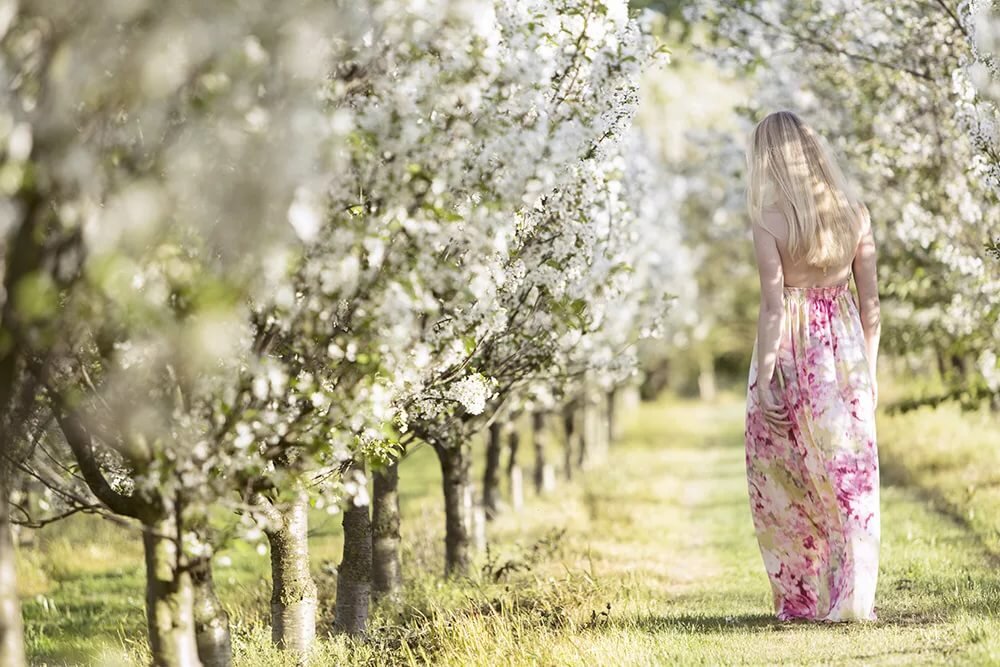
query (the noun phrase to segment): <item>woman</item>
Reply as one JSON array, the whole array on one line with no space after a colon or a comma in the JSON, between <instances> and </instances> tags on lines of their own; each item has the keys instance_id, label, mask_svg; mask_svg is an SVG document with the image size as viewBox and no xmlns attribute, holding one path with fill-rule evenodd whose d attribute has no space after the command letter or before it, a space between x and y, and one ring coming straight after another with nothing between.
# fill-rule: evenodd
<instances>
[{"instance_id":1,"label":"woman","mask_svg":"<svg viewBox=\"0 0 1000 667\"><path fill-rule=\"evenodd\" d=\"M820 137L789 111L769 114L754 130L748 153L749 175L748 200L761 288L758 333L749 376L746 423L746 460L753 522L771 585L778 618L832 621L873 620L879 544L879 478L874 419L877 398L876 363L880 329L875 250L868 210L849 195L841 171ZM848 284L853 273L859 300L852 299Z\"/></svg>"}]
</instances>

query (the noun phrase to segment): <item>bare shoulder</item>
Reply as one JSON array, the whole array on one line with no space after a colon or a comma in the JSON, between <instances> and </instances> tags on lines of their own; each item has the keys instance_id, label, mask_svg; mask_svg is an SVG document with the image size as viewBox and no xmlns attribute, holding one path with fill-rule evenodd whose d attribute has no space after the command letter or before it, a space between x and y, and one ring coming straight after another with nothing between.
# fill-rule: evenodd
<instances>
[{"instance_id":1,"label":"bare shoulder","mask_svg":"<svg viewBox=\"0 0 1000 667\"><path fill-rule=\"evenodd\" d=\"M782 210L776 207L765 206L761 210L761 215L760 226L766 231L777 238L785 238L787 235L787 221Z\"/></svg>"},{"instance_id":2,"label":"bare shoulder","mask_svg":"<svg viewBox=\"0 0 1000 667\"><path fill-rule=\"evenodd\" d=\"M860 236L866 236L871 230L872 223L871 222L870 212L866 204L859 201L857 204L857 208L859 212L860 227Z\"/></svg>"}]
</instances>

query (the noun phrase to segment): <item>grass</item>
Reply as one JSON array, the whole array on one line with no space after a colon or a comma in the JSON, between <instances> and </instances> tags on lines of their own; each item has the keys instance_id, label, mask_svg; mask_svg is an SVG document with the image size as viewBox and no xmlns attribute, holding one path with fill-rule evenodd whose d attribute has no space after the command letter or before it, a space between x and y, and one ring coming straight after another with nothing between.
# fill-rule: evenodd
<instances>
[{"instance_id":1,"label":"grass","mask_svg":"<svg viewBox=\"0 0 1000 667\"><path fill-rule=\"evenodd\" d=\"M962 413L956 404L945 404L936 409L924 408L902 415L884 416L879 423L883 459L892 482L913 487L935 507L957 519L981 538L985 546L1000 559L1000 417L986 409Z\"/></svg>"},{"instance_id":2,"label":"grass","mask_svg":"<svg viewBox=\"0 0 1000 667\"><path fill-rule=\"evenodd\" d=\"M480 557L480 570L469 581L442 582L442 521L435 463L430 451L418 451L402 466L404 549L407 590L399 606L376 609L368 640L324 639L312 663L369 665L766 664L1000 664L1000 576L990 534L990 483L988 466L974 463L997 428L995 418L942 411L883 419L880 423L883 470L883 547L876 623L837 626L777 623L771 615L770 594L750 522L742 453L742 404L728 398L714 405L669 400L642 406L608 461L550 496L532 499L521 514L503 514L490 528L491 550ZM21 572L33 664L135 664L142 653L142 583L138 545L129 532L84 518L45 529L37 549L23 551ZM267 559L252 544L239 544L225 552L232 565L217 570L220 594L233 617L237 665L291 665L285 657L271 648L266 620L268 602ZM317 512L313 522L313 566L326 602L321 623L328 624L340 543L337 519ZM977 491L960 494L972 478Z\"/></svg>"}]
</instances>

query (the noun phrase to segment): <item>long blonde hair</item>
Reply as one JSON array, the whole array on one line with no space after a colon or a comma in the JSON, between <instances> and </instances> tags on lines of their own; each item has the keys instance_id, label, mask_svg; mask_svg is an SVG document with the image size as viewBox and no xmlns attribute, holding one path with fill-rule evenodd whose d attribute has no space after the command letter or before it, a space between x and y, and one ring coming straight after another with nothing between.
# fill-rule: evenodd
<instances>
[{"instance_id":1,"label":"long blonde hair","mask_svg":"<svg viewBox=\"0 0 1000 667\"><path fill-rule=\"evenodd\" d=\"M788 223L787 251L794 260L804 260L808 265L823 268L841 265L851 259L856 249L864 213L863 209L849 193L845 179L833 155L821 137L810 128L792 111L777 111L766 116L755 128L747 152L749 174L748 178L747 201L752 220L760 225L763 205L776 205L783 212Z\"/></svg>"}]
</instances>

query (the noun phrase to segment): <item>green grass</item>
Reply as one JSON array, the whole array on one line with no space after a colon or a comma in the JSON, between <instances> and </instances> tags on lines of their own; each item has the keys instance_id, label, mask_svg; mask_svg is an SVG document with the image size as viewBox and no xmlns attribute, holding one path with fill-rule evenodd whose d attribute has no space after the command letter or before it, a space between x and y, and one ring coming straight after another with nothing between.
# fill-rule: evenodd
<instances>
[{"instance_id":1,"label":"green grass","mask_svg":"<svg viewBox=\"0 0 1000 667\"><path fill-rule=\"evenodd\" d=\"M980 537L987 548L1000 559L1000 415L985 409L962 413L956 404L945 404L936 409L924 408L901 415L883 416L878 425L882 459L892 482L913 487L936 508L954 517Z\"/></svg>"},{"instance_id":2,"label":"green grass","mask_svg":"<svg viewBox=\"0 0 1000 667\"><path fill-rule=\"evenodd\" d=\"M880 421L884 475L882 563L876 624L839 625L781 624L772 619L769 590L750 522L743 463L741 402L727 398L716 405L667 400L642 407L607 462L547 498L533 498L521 514L504 514L490 527L491 549L474 578L458 583L442 582L442 520L433 453L418 449L402 467L404 550L407 589L401 605L376 610L367 641L323 640L313 664L555 665L880 664L1000 664L1000 574L981 524L962 518L964 497L948 495L974 470L987 475L962 454L952 466L948 448L939 452L942 463L932 463L937 446L953 448L956 432L983 448L997 424L985 415L972 420L946 411ZM136 539L121 529L83 519L47 529L37 550L24 552L21 567L33 664L134 664L141 653L142 583ZM269 645L267 559L252 545L237 545L226 552L233 565L216 570L221 596L233 616L237 665L292 665ZM322 623L327 627L335 581L330 570L339 557L340 533L335 518L317 512L313 524L313 564L325 601ZM88 553L87 541L97 540L102 547ZM987 494L971 493L967 497L978 504ZM991 506L975 505L974 516Z\"/></svg>"}]
</instances>

